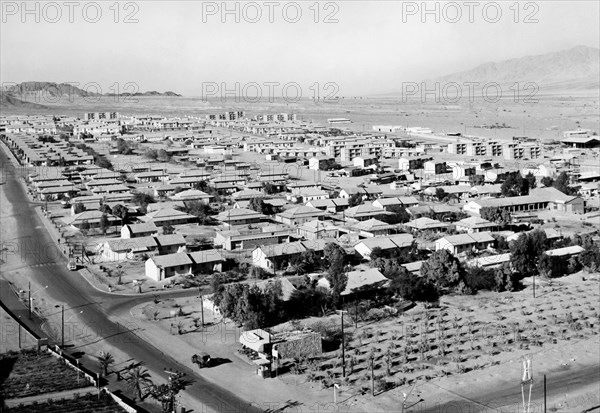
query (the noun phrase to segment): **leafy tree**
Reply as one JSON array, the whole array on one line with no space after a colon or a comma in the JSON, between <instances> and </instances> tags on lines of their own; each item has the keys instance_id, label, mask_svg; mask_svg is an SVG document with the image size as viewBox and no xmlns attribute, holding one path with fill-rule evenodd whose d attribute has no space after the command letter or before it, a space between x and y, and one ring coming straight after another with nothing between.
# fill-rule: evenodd
<instances>
[{"instance_id":1,"label":"leafy tree","mask_svg":"<svg viewBox=\"0 0 600 413\"><path fill-rule=\"evenodd\" d=\"M81 224L80 225L80 230L85 237L91 228L91 226L88 220L83 220Z\"/></svg>"},{"instance_id":2,"label":"leafy tree","mask_svg":"<svg viewBox=\"0 0 600 413\"><path fill-rule=\"evenodd\" d=\"M78 203L75 203L73 209L74 207L74 213L77 214L84 212L86 209L84 204L80 202L76 202Z\"/></svg>"},{"instance_id":3,"label":"leafy tree","mask_svg":"<svg viewBox=\"0 0 600 413\"><path fill-rule=\"evenodd\" d=\"M562 172L556 179L553 183L552 186L556 189L568 195L575 195L577 192L577 190L569 186L570 179L569 175L565 172Z\"/></svg>"},{"instance_id":4,"label":"leafy tree","mask_svg":"<svg viewBox=\"0 0 600 413\"><path fill-rule=\"evenodd\" d=\"M206 181L202 180L193 185L194 189L206 192L208 189L208 184Z\"/></svg>"},{"instance_id":5,"label":"leafy tree","mask_svg":"<svg viewBox=\"0 0 600 413\"><path fill-rule=\"evenodd\" d=\"M537 268L540 257L547 248L547 238L543 230L535 230L531 232L522 234L510 245L512 267L523 277L528 277L538 273Z\"/></svg>"},{"instance_id":6,"label":"leafy tree","mask_svg":"<svg viewBox=\"0 0 600 413\"><path fill-rule=\"evenodd\" d=\"M154 197L150 194L149 194L142 192L136 192L133 194L132 201L133 203L139 206L144 205L146 205L150 203L155 203L156 201Z\"/></svg>"},{"instance_id":7,"label":"leafy tree","mask_svg":"<svg viewBox=\"0 0 600 413\"><path fill-rule=\"evenodd\" d=\"M389 215L384 218L387 223L392 224L405 223L411 220L411 216L403 206L399 205L393 205L389 207L388 211L393 213L393 215Z\"/></svg>"},{"instance_id":8,"label":"leafy tree","mask_svg":"<svg viewBox=\"0 0 600 413\"><path fill-rule=\"evenodd\" d=\"M249 202L249 208L255 211L265 215L272 215L274 211L272 205L267 203L261 198L255 197L256 198L252 198Z\"/></svg>"},{"instance_id":9,"label":"leafy tree","mask_svg":"<svg viewBox=\"0 0 600 413\"><path fill-rule=\"evenodd\" d=\"M517 196L528 195L529 191L529 182L521 176L521 172L515 172L509 173L506 179L503 183L501 187L501 194L506 197L512 197Z\"/></svg>"},{"instance_id":10,"label":"leafy tree","mask_svg":"<svg viewBox=\"0 0 600 413\"><path fill-rule=\"evenodd\" d=\"M550 177L543 177L541 180L542 185L543 185L546 187L552 187L554 182L554 179Z\"/></svg>"},{"instance_id":11,"label":"leafy tree","mask_svg":"<svg viewBox=\"0 0 600 413\"><path fill-rule=\"evenodd\" d=\"M270 278L272 274L271 274L261 267L255 266L251 266L249 269L248 275L250 278L257 279L265 279Z\"/></svg>"},{"instance_id":12,"label":"leafy tree","mask_svg":"<svg viewBox=\"0 0 600 413\"><path fill-rule=\"evenodd\" d=\"M403 299L413 301L425 301L429 302L436 301L439 297L435 286L424 278L411 273L403 267L399 267L401 268L391 279L388 290L394 294L400 295Z\"/></svg>"},{"instance_id":13,"label":"leafy tree","mask_svg":"<svg viewBox=\"0 0 600 413\"><path fill-rule=\"evenodd\" d=\"M148 394L154 399L161 403L163 413L167 413L175 411L175 398L181 391L185 389L186 384L183 378L186 373L179 373L170 376L168 383L157 385L150 385L148 388Z\"/></svg>"},{"instance_id":14,"label":"leafy tree","mask_svg":"<svg viewBox=\"0 0 600 413\"><path fill-rule=\"evenodd\" d=\"M349 197L348 202L349 207L351 208L362 204L363 202L363 195L361 192L357 192Z\"/></svg>"},{"instance_id":15,"label":"leafy tree","mask_svg":"<svg viewBox=\"0 0 600 413\"><path fill-rule=\"evenodd\" d=\"M107 231L110 226L110 222L107 214L105 213L103 213L100 219L99 226L100 229L103 235L105 235Z\"/></svg>"},{"instance_id":16,"label":"leafy tree","mask_svg":"<svg viewBox=\"0 0 600 413\"><path fill-rule=\"evenodd\" d=\"M428 259L423 262L421 270L422 276L429 282L436 286L438 291L451 290L458 288L460 282L463 281L463 277L464 271L458 259L445 249L434 251Z\"/></svg>"},{"instance_id":17,"label":"leafy tree","mask_svg":"<svg viewBox=\"0 0 600 413\"><path fill-rule=\"evenodd\" d=\"M442 188L436 188L435 193L435 195L438 200L438 201L442 201L446 199L448 197L448 193Z\"/></svg>"},{"instance_id":18,"label":"leafy tree","mask_svg":"<svg viewBox=\"0 0 600 413\"><path fill-rule=\"evenodd\" d=\"M347 281L347 277L345 269L345 252L342 247L334 243L330 243L325 246L324 253L324 257L327 264L327 273L326 278L328 281L335 299L337 300L346 287Z\"/></svg>"},{"instance_id":19,"label":"leafy tree","mask_svg":"<svg viewBox=\"0 0 600 413\"><path fill-rule=\"evenodd\" d=\"M163 235L169 235L174 233L175 232L175 228L172 225L168 224L166 226L165 224L162 228Z\"/></svg>"},{"instance_id":20,"label":"leafy tree","mask_svg":"<svg viewBox=\"0 0 600 413\"><path fill-rule=\"evenodd\" d=\"M157 153L157 160L164 162L167 162L171 160L171 158L170 156L165 149L159 149Z\"/></svg>"},{"instance_id":21,"label":"leafy tree","mask_svg":"<svg viewBox=\"0 0 600 413\"><path fill-rule=\"evenodd\" d=\"M496 283L495 274L493 270L486 269L476 266L470 266L465 269L464 281L467 287L468 287L473 291L483 290L487 290L492 291L496 289Z\"/></svg>"},{"instance_id":22,"label":"leafy tree","mask_svg":"<svg viewBox=\"0 0 600 413\"><path fill-rule=\"evenodd\" d=\"M99 210L100 211L104 214L112 214L112 211L109 205L103 203L103 204L100 205Z\"/></svg>"},{"instance_id":23,"label":"leafy tree","mask_svg":"<svg viewBox=\"0 0 600 413\"><path fill-rule=\"evenodd\" d=\"M231 284L227 285L220 291L218 300L221 313L226 317L230 318L236 322L244 325L245 329L251 329L272 326L282 321L284 316L281 285L280 281L268 284L263 291L255 285L251 286L247 284Z\"/></svg>"},{"instance_id":24,"label":"leafy tree","mask_svg":"<svg viewBox=\"0 0 600 413\"><path fill-rule=\"evenodd\" d=\"M515 290L518 284L518 280L515 273L512 269L510 263L503 263L502 265L494 269L495 285L495 291L501 292L504 291L508 291L510 292Z\"/></svg>"},{"instance_id":25,"label":"leafy tree","mask_svg":"<svg viewBox=\"0 0 600 413\"><path fill-rule=\"evenodd\" d=\"M129 155L133 154L133 149L130 147L130 143L121 138L120 137L117 141L117 152L120 154L125 155Z\"/></svg>"},{"instance_id":26,"label":"leafy tree","mask_svg":"<svg viewBox=\"0 0 600 413\"><path fill-rule=\"evenodd\" d=\"M263 190L266 194L270 195L278 193L277 186L270 182L264 182L262 185Z\"/></svg>"},{"instance_id":27,"label":"leafy tree","mask_svg":"<svg viewBox=\"0 0 600 413\"><path fill-rule=\"evenodd\" d=\"M141 401L143 396L142 394L142 390L148 388L153 385L150 373L145 369L140 366L136 366L129 370L127 374L126 379L129 389L133 391L138 399Z\"/></svg>"},{"instance_id":28,"label":"leafy tree","mask_svg":"<svg viewBox=\"0 0 600 413\"><path fill-rule=\"evenodd\" d=\"M124 223L128 221L128 209L124 206L120 204L118 204L113 207L112 214L120 218L122 221Z\"/></svg>"},{"instance_id":29,"label":"leafy tree","mask_svg":"<svg viewBox=\"0 0 600 413\"><path fill-rule=\"evenodd\" d=\"M311 285L307 288L298 289L293 292L288 303L288 316L295 319L305 317L322 315L324 311L332 308L332 303L331 296L325 288L315 287Z\"/></svg>"},{"instance_id":30,"label":"leafy tree","mask_svg":"<svg viewBox=\"0 0 600 413\"><path fill-rule=\"evenodd\" d=\"M105 376L109 375L108 374L108 367L115 362L114 358L111 353L107 352L101 351L99 355L97 356L96 357L98 364L102 369L102 374Z\"/></svg>"},{"instance_id":31,"label":"leafy tree","mask_svg":"<svg viewBox=\"0 0 600 413\"><path fill-rule=\"evenodd\" d=\"M505 209L498 207L481 207L480 214L481 218L485 219L492 222L496 223L501 226L506 226L512 222L512 217L509 211Z\"/></svg>"},{"instance_id":32,"label":"leafy tree","mask_svg":"<svg viewBox=\"0 0 600 413\"><path fill-rule=\"evenodd\" d=\"M210 206L203 202L198 200L193 200L189 201L184 201L184 205L183 210L187 213L194 216L198 217L200 224L206 225L212 223L212 219L211 215L213 212Z\"/></svg>"},{"instance_id":33,"label":"leafy tree","mask_svg":"<svg viewBox=\"0 0 600 413\"><path fill-rule=\"evenodd\" d=\"M525 180L527 181L529 189L533 189L536 188L537 184L537 181L535 175L534 176L532 172L530 172L525 176Z\"/></svg>"}]
</instances>

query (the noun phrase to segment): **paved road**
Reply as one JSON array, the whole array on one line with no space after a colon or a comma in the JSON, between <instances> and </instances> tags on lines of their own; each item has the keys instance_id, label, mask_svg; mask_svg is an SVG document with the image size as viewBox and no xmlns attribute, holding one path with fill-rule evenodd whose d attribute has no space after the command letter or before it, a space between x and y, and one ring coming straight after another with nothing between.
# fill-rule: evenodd
<instances>
[{"instance_id":1,"label":"paved road","mask_svg":"<svg viewBox=\"0 0 600 413\"><path fill-rule=\"evenodd\" d=\"M109 316L152 298L150 297L133 298L113 295L101 292L89 285L83 278L66 269L66 261L61 254L50 253L53 242L34 209L35 205L27 197L22 185L10 168L11 163L4 151L0 149L0 162L3 166L5 183L3 188L10 203L14 206L14 214L19 223L17 234L12 234L19 248L23 266L27 266L31 273L34 281L42 285L49 285L47 292L48 296L57 302L65 303L66 307L84 312L79 317L99 340L105 340L134 359L145 363L145 367L156 372L162 372L164 368L182 371L194 382L186 391L195 398L199 405L216 407L221 411L261 411L249 407L248 403L239 398L231 392L205 380L190 368L181 365L172 358L127 330L123 326L111 320ZM20 314L26 314L26 310L15 300L5 303ZM197 290L190 291L173 292L174 296L188 296L197 294ZM40 320L32 320L31 325L33 329L39 329ZM87 342L75 342L74 345L83 345Z\"/></svg>"}]
</instances>

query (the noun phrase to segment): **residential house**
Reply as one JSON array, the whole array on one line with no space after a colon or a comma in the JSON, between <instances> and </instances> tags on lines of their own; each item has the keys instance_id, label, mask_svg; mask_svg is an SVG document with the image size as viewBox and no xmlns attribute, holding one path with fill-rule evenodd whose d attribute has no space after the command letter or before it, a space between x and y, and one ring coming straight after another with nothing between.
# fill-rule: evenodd
<instances>
[{"instance_id":1,"label":"residential house","mask_svg":"<svg viewBox=\"0 0 600 413\"><path fill-rule=\"evenodd\" d=\"M473 250L484 250L493 247L495 240L489 232L475 232L477 233L453 235L444 237L435 241L435 247L436 251L446 249L454 255L458 255Z\"/></svg>"},{"instance_id":2,"label":"residential house","mask_svg":"<svg viewBox=\"0 0 600 413\"><path fill-rule=\"evenodd\" d=\"M292 208L275 215L275 219L276 221L290 226L303 224L303 223L317 219L328 215L328 213L312 207L306 206L300 206L298 207Z\"/></svg>"},{"instance_id":3,"label":"residential house","mask_svg":"<svg viewBox=\"0 0 600 413\"><path fill-rule=\"evenodd\" d=\"M419 205L419 201L415 197L411 196L404 197L380 198L376 200L371 204L376 208L382 209L388 211L396 207L400 206L406 208L417 206Z\"/></svg>"},{"instance_id":4,"label":"residential house","mask_svg":"<svg viewBox=\"0 0 600 413\"><path fill-rule=\"evenodd\" d=\"M373 237L378 236L387 235L395 228L394 226L378 220L374 218L372 218L365 221L360 221L350 227L353 229L359 231L359 236L366 237Z\"/></svg>"},{"instance_id":5,"label":"residential house","mask_svg":"<svg viewBox=\"0 0 600 413\"><path fill-rule=\"evenodd\" d=\"M384 276L377 268L360 268L357 270L347 272L347 282L344 290L340 294L341 296L360 295L373 292L384 287L389 283L389 279ZM323 277L317 281L317 286L322 287L327 289L331 289L330 285L327 279Z\"/></svg>"},{"instance_id":6,"label":"residential house","mask_svg":"<svg viewBox=\"0 0 600 413\"><path fill-rule=\"evenodd\" d=\"M152 221L148 223L132 224L124 225L121 229L121 238L125 239L150 236L158 234L158 229Z\"/></svg>"},{"instance_id":7,"label":"residential house","mask_svg":"<svg viewBox=\"0 0 600 413\"><path fill-rule=\"evenodd\" d=\"M477 232L484 232L495 231L499 230L498 224L476 216L472 216L456 222L455 225L457 231L460 232L472 233Z\"/></svg>"},{"instance_id":8,"label":"residential house","mask_svg":"<svg viewBox=\"0 0 600 413\"><path fill-rule=\"evenodd\" d=\"M181 275L192 274L192 271L194 263L187 252L181 252L179 253L153 256L148 259L145 264L145 273L146 277L158 282L174 276Z\"/></svg>"},{"instance_id":9,"label":"residential house","mask_svg":"<svg viewBox=\"0 0 600 413\"><path fill-rule=\"evenodd\" d=\"M330 238L337 238L340 232L339 228L330 221L321 221L316 219L314 220L305 222L297 228L297 234L302 237L308 240L312 240Z\"/></svg>"},{"instance_id":10,"label":"residential house","mask_svg":"<svg viewBox=\"0 0 600 413\"><path fill-rule=\"evenodd\" d=\"M403 224L405 228L409 228L412 232L431 231L446 231L450 227L450 223L444 222L426 217L420 217Z\"/></svg>"},{"instance_id":11,"label":"residential house","mask_svg":"<svg viewBox=\"0 0 600 413\"><path fill-rule=\"evenodd\" d=\"M182 235L178 234L168 234L166 235L159 235L155 236L158 246L158 251L160 255L163 255L181 252L185 251L186 243L185 239Z\"/></svg>"},{"instance_id":12,"label":"residential house","mask_svg":"<svg viewBox=\"0 0 600 413\"><path fill-rule=\"evenodd\" d=\"M307 206L314 208L334 214L345 210L349 208L349 202L348 198L336 198L334 199L329 199L313 200L306 203L306 207Z\"/></svg>"},{"instance_id":13,"label":"residential house","mask_svg":"<svg viewBox=\"0 0 600 413\"><path fill-rule=\"evenodd\" d=\"M344 213L346 219L350 218L359 221L364 221L373 218L379 219L380 218L385 219L385 217L393 214L391 213L379 208L374 207L372 204L362 204L357 206L347 209Z\"/></svg>"},{"instance_id":14,"label":"residential house","mask_svg":"<svg viewBox=\"0 0 600 413\"><path fill-rule=\"evenodd\" d=\"M259 223L268 220L266 216L253 210L244 208L235 208L222 212L216 216L216 219L224 225L229 226L245 225Z\"/></svg>"},{"instance_id":15,"label":"residential house","mask_svg":"<svg viewBox=\"0 0 600 413\"><path fill-rule=\"evenodd\" d=\"M168 207L159 209L159 210L150 212L140 218L143 222L150 223L150 222L154 223L157 227L180 225L197 222L198 218L197 217L175 209Z\"/></svg>"},{"instance_id":16,"label":"residential house","mask_svg":"<svg viewBox=\"0 0 600 413\"><path fill-rule=\"evenodd\" d=\"M193 273L210 274L214 272L221 272L223 263L225 261L221 255L217 250L212 249L208 250L203 250L189 253L188 255L193 260L192 269Z\"/></svg>"},{"instance_id":17,"label":"residential house","mask_svg":"<svg viewBox=\"0 0 600 413\"><path fill-rule=\"evenodd\" d=\"M354 246L354 251L364 259L370 260L370 255L374 248L380 248L381 250L389 252L396 249L404 249L412 247L414 239L412 235L408 234L398 234L382 237L375 237L362 240Z\"/></svg>"}]
</instances>

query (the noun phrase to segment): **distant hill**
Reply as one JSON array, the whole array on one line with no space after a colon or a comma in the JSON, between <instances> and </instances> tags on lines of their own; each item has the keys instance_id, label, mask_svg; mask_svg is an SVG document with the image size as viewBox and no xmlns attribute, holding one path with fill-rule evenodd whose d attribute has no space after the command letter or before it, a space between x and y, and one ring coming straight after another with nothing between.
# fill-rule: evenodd
<instances>
[{"instance_id":1,"label":"distant hill","mask_svg":"<svg viewBox=\"0 0 600 413\"><path fill-rule=\"evenodd\" d=\"M171 91L167 91L162 93L161 92L153 91L148 91L148 92L126 93L121 93L119 96L145 97L148 96L162 96L177 97L181 97L182 95L176 93ZM114 92L109 94L105 94L104 96L115 96Z\"/></svg>"},{"instance_id":2,"label":"distant hill","mask_svg":"<svg viewBox=\"0 0 600 413\"><path fill-rule=\"evenodd\" d=\"M4 93L23 99L29 95L32 95L42 93L49 97L60 97L66 95L70 96L89 97L99 96L98 93L89 92L72 85L64 83L45 82L29 81L30 82L25 82L15 85L8 86L4 88Z\"/></svg>"},{"instance_id":3,"label":"distant hill","mask_svg":"<svg viewBox=\"0 0 600 413\"><path fill-rule=\"evenodd\" d=\"M471 70L451 74L441 77L423 81L428 85L437 82L444 84L451 82L462 84L466 82L477 82L481 84L495 82L507 89L515 83L536 82L540 88L539 93L546 91L592 90L600 88L600 49L584 46L578 46L571 49L539 55L528 56L497 62L491 62L480 65Z\"/></svg>"},{"instance_id":4,"label":"distant hill","mask_svg":"<svg viewBox=\"0 0 600 413\"><path fill-rule=\"evenodd\" d=\"M11 108L34 109L40 110L43 109L47 109L47 107L43 105L35 103L22 100L6 92L0 91L0 107L6 108L13 107Z\"/></svg>"},{"instance_id":5,"label":"distant hill","mask_svg":"<svg viewBox=\"0 0 600 413\"><path fill-rule=\"evenodd\" d=\"M29 81L14 85L4 86L0 92L0 106L5 107L18 107L34 109L43 109L49 107L35 103L40 101L40 96L42 97L41 101L50 102L57 100L65 95L70 99L76 97L87 98L85 97L115 96L114 93L101 94L87 91L72 85L64 83ZM163 93L155 91L149 91L147 92L140 92L132 94L128 93L123 93L119 96L152 97L166 96L171 97L181 97L181 95L171 91L167 91Z\"/></svg>"}]
</instances>

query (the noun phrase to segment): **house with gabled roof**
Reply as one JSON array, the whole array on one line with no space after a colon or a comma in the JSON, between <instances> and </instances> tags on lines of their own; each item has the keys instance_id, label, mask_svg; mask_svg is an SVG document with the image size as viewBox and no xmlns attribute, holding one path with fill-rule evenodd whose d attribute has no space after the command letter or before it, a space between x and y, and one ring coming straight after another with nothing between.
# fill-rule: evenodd
<instances>
[{"instance_id":1,"label":"house with gabled roof","mask_svg":"<svg viewBox=\"0 0 600 413\"><path fill-rule=\"evenodd\" d=\"M99 252L104 260L109 261L121 261L134 258L143 254L151 255L158 254L158 244L155 237L149 236L143 236L145 237L130 238L110 239L99 245Z\"/></svg>"},{"instance_id":2,"label":"house with gabled roof","mask_svg":"<svg viewBox=\"0 0 600 413\"><path fill-rule=\"evenodd\" d=\"M373 218L364 221L360 221L350 227L353 229L359 231L359 235L365 237L372 237L384 235L388 235L391 231L395 229L395 226L386 223Z\"/></svg>"},{"instance_id":3,"label":"house with gabled roof","mask_svg":"<svg viewBox=\"0 0 600 413\"><path fill-rule=\"evenodd\" d=\"M225 260L223 258L220 252L214 249L210 249L208 250L204 250L188 253L189 256L193 261L192 271L195 273L209 274L215 272L222 272L222 265Z\"/></svg>"},{"instance_id":4,"label":"house with gabled roof","mask_svg":"<svg viewBox=\"0 0 600 413\"><path fill-rule=\"evenodd\" d=\"M180 275L192 274L192 269L194 262L186 252L164 255L159 255L151 257L145 262L145 273L146 277L158 282L165 280L167 278Z\"/></svg>"},{"instance_id":5,"label":"house with gabled roof","mask_svg":"<svg viewBox=\"0 0 600 413\"><path fill-rule=\"evenodd\" d=\"M346 219L350 218L359 221L370 220L368 219L375 218L379 219L381 218L385 219L385 217L392 214L392 213L379 208L374 207L372 204L362 204L348 209L343 213Z\"/></svg>"},{"instance_id":6,"label":"house with gabled roof","mask_svg":"<svg viewBox=\"0 0 600 413\"><path fill-rule=\"evenodd\" d=\"M337 213L345 210L349 208L349 202L348 198L335 198L333 199L327 199L313 200L306 203L306 206L312 207L317 209L331 213Z\"/></svg>"},{"instance_id":7,"label":"house with gabled roof","mask_svg":"<svg viewBox=\"0 0 600 413\"><path fill-rule=\"evenodd\" d=\"M158 229L154 223L155 222L147 222L149 223L144 223L123 225L121 229L121 238L125 239L150 236L158 234Z\"/></svg>"},{"instance_id":8,"label":"house with gabled roof","mask_svg":"<svg viewBox=\"0 0 600 413\"><path fill-rule=\"evenodd\" d=\"M285 269L290 260L308 250L314 251L316 255L322 257L326 245L336 241L329 239L316 239L318 240L300 241L283 244L276 244L258 247L252 251L252 261L253 265L260 267L268 271L272 271Z\"/></svg>"},{"instance_id":9,"label":"house with gabled roof","mask_svg":"<svg viewBox=\"0 0 600 413\"><path fill-rule=\"evenodd\" d=\"M472 233L477 232L495 231L499 230L499 226L495 223L485 219L476 216L472 216L461 220L454 223L457 231L460 232Z\"/></svg>"},{"instance_id":10,"label":"house with gabled roof","mask_svg":"<svg viewBox=\"0 0 600 413\"><path fill-rule=\"evenodd\" d=\"M380 198L372 202L372 204L374 207L388 211L393 207L400 206L407 208L417 206L419 205L419 201L415 197L411 196L407 196L403 197Z\"/></svg>"},{"instance_id":11,"label":"house with gabled roof","mask_svg":"<svg viewBox=\"0 0 600 413\"><path fill-rule=\"evenodd\" d=\"M161 255L174 253L181 252L185 251L186 243L185 238L180 234L169 234L165 235L157 235L155 236L158 247L159 254Z\"/></svg>"},{"instance_id":12,"label":"house with gabled roof","mask_svg":"<svg viewBox=\"0 0 600 413\"><path fill-rule=\"evenodd\" d=\"M328 238L337 238L339 234L340 230L337 226L333 225L332 221L321 221L317 219L305 222L296 229L298 235L308 240L312 240Z\"/></svg>"},{"instance_id":13,"label":"house with gabled roof","mask_svg":"<svg viewBox=\"0 0 600 413\"><path fill-rule=\"evenodd\" d=\"M144 216L139 219L147 223L152 222L158 227L169 225L181 225L190 223L197 222L197 217L175 209L171 208L163 208L156 211L150 212Z\"/></svg>"},{"instance_id":14,"label":"house with gabled roof","mask_svg":"<svg viewBox=\"0 0 600 413\"><path fill-rule=\"evenodd\" d=\"M370 256L373 249L378 248L384 251L391 251L397 249L404 249L412 247L414 239L412 235L403 233L387 236L369 238L362 240L354 246L354 251L364 259L370 260Z\"/></svg>"},{"instance_id":15,"label":"house with gabled roof","mask_svg":"<svg viewBox=\"0 0 600 413\"><path fill-rule=\"evenodd\" d=\"M403 224L404 226L414 232L427 231L445 231L449 228L450 224L448 223L426 217L421 217L410 221Z\"/></svg>"},{"instance_id":16,"label":"house with gabled roof","mask_svg":"<svg viewBox=\"0 0 600 413\"><path fill-rule=\"evenodd\" d=\"M62 218L66 225L70 225L76 228L81 229L84 222L88 223L90 229L96 229L100 228L100 222L103 216L103 212L96 210L88 210L75 215L70 217ZM121 219L115 216L110 214L106 214L109 223L109 227L113 226L117 226L121 223Z\"/></svg>"},{"instance_id":17,"label":"house with gabled roof","mask_svg":"<svg viewBox=\"0 0 600 413\"><path fill-rule=\"evenodd\" d=\"M290 226L295 225L300 225L306 222L321 218L325 216L330 215L328 213L308 206L297 206L299 207L292 208L275 215L275 219L276 221Z\"/></svg>"},{"instance_id":18,"label":"house with gabled roof","mask_svg":"<svg viewBox=\"0 0 600 413\"><path fill-rule=\"evenodd\" d=\"M347 282L344 290L339 295L346 296L368 293L381 289L389 283L389 279L384 276L377 268L359 268L359 269L347 272ZM325 277L318 279L317 286L330 290L331 289L329 281Z\"/></svg>"},{"instance_id":19,"label":"house with gabled roof","mask_svg":"<svg viewBox=\"0 0 600 413\"><path fill-rule=\"evenodd\" d=\"M446 249L454 255L458 255L468 251L489 249L493 247L495 240L489 232L475 232L477 233L452 235L444 237L435 241L435 247L436 251Z\"/></svg>"},{"instance_id":20,"label":"house with gabled roof","mask_svg":"<svg viewBox=\"0 0 600 413\"><path fill-rule=\"evenodd\" d=\"M193 189L189 189L177 193L171 196L170 198L175 201L200 201L206 204L210 203L212 196L200 190Z\"/></svg>"},{"instance_id":21,"label":"house with gabled roof","mask_svg":"<svg viewBox=\"0 0 600 413\"><path fill-rule=\"evenodd\" d=\"M223 225L230 226L245 225L257 223L268 220L267 216L256 211L250 209L244 208L234 208L222 212L216 216L216 220L220 221Z\"/></svg>"}]
</instances>

